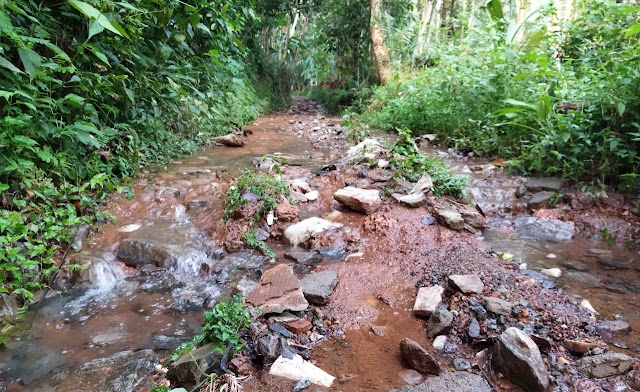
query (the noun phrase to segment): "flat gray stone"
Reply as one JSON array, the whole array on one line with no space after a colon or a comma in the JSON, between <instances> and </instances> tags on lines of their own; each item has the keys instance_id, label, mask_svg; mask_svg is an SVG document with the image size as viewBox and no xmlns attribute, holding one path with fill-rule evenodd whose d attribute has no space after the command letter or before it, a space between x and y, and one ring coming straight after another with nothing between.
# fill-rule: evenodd
<instances>
[{"instance_id":1,"label":"flat gray stone","mask_svg":"<svg viewBox=\"0 0 640 392\"><path fill-rule=\"evenodd\" d=\"M555 192L543 191L535 193L529 198L527 203L530 208L536 209L550 207L552 199L554 198Z\"/></svg>"},{"instance_id":2,"label":"flat gray stone","mask_svg":"<svg viewBox=\"0 0 640 392\"><path fill-rule=\"evenodd\" d=\"M478 294L482 293L484 289L484 285L480 278L475 274L471 274L469 275L452 275L448 277L449 284L450 284L455 288L464 293L467 294L473 293Z\"/></svg>"},{"instance_id":3,"label":"flat gray stone","mask_svg":"<svg viewBox=\"0 0 640 392\"><path fill-rule=\"evenodd\" d=\"M304 295L308 302L317 305L326 305L329 301L329 297L332 293L338 281L337 273L331 270L328 270L317 273L309 274L299 281Z\"/></svg>"},{"instance_id":4,"label":"flat gray stone","mask_svg":"<svg viewBox=\"0 0 640 392\"><path fill-rule=\"evenodd\" d=\"M430 377L421 384L412 386L406 386L402 388L393 390L390 392L491 392L492 390L487 381L480 376L471 373L460 371L448 372L435 377Z\"/></svg>"},{"instance_id":5,"label":"flat gray stone","mask_svg":"<svg viewBox=\"0 0 640 392\"><path fill-rule=\"evenodd\" d=\"M563 179L556 177L538 178L530 177L532 178L527 178L526 187L529 192L536 192L545 191L558 192L562 187L563 183Z\"/></svg>"},{"instance_id":6,"label":"flat gray stone","mask_svg":"<svg viewBox=\"0 0 640 392\"><path fill-rule=\"evenodd\" d=\"M413 311L416 316L425 317L429 317L436 310L437 306L441 303L442 299L442 294L445 290L440 286L432 286L430 287L421 287L418 291L414 305Z\"/></svg>"},{"instance_id":7,"label":"flat gray stone","mask_svg":"<svg viewBox=\"0 0 640 392\"><path fill-rule=\"evenodd\" d=\"M427 201L426 196L422 193L417 194L408 194L410 195L394 194L391 196L400 203L405 205L411 208L418 208L424 205Z\"/></svg>"},{"instance_id":8,"label":"flat gray stone","mask_svg":"<svg viewBox=\"0 0 640 392\"><path fill-rule=\"evenodd\" d=\"M436 309L430 317L427 323L427 333L430 338L432 338L436 336L447 332L451 329L453 321L453 314L447 309L445 305L441 304Z\"/></svg>"},{"instance_id":9,"label":"flat gray stone","mask_svg":"<svg viewBox=\"0 0 640 392\"><path fill-rule=\"evenodd\" d=\"M606 352L608 353L592 356L583 357L578 363L578 369L589 376L596 378L603 378L623 374L630 368L633 361L631 357L620 353L612 352Z\"/></svg>"},{"instance_id":10,"label":"flat gray stone","mask_svg":"<svg viewBox=\"0 0 640 392\"><path fill-rule=\"evenodd\" d=\"M529 392L541 392L546 391L549 385L549 375L541 355L538 347L533 340L522 331L514 327L510 327L503 333L499 337L494 347L493 362L494 368L506 377Z\"/></svg>"},{"instance_id":11,"label":"flat gray stone","mask_svg":"<svg viewBox=\"0 0 640 392\"><path fill-rule=\"evenodd\" d=\"M498 298L492 297L484 297L484 301L485 307L488 311L494 314L499 315L510 316L513 306L513 304L507 301Z\"/></svg>"},{"instance_id":12,"label":"flat gray stone","mask_svg":"<svg viewBox=\"0 0 640 392\"><path fill-rule=\"evenodd\" d=\"M465 228L465 222L461 214L456 211L452 210L444 209L438 209L435 214L437 219L439 223L453 230L459 231Z\"/></svg>"}]
</instances>

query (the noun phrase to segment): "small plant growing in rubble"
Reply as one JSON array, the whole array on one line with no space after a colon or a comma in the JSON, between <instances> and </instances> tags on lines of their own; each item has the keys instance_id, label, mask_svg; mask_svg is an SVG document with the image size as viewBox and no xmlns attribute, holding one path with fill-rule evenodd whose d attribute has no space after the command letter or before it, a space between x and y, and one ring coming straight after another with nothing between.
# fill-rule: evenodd
<instances>
[{"instance_id":1,"label":"small plant growing in rubble","mask_svg":"<svg viewBox=\"0 0 640 392\"><path fill-rule=\"evenodd\" d=\"M286 181L279 176L271 176L265 173L246 170L238 179L235 185L230 188L225 197L225 209L224 214L226 219L230 218L232 214L243 206L251 203L251 198L255 196L259 205L258 210L254 216L254 220L258 221L264 217L269 211L273 211L277 207L278 201L283 198L290 199L290 193ZM289 200L292 204L294 200Z\"/></svg>"},{"instance_id":2,"label":"small plant growing in rubble","mask_svg":"<svg viewBox=\"0 0 640 392\"><path fill-rule=\"evenodd\" d=\"M210 343L214 343L213 353L223 354L229 345L231 345L230 357L243 348L240 336L249 326L252 320L250 313L243 305L242 298L237 296L230 299L218 302L212 309L204 312L205 321L202 329L202 333L194 336L190 341L177 347L167 359L166 364L176 361L184 354L197 347Z\"/></svg>"},{"instance_id":3,"label":"small plant growing in rubble","mask_svg":"<svg viewBox=\"0 0 640 392\"><path fill-rule=\"evenodd\" d=\"M434 193L439 196L444 195L450 195L459 198L463 196L463 192L468 180L467 176L452 174L447 166L437 157L430 157L422 153L411 136L411 130L398 130L398 139L392 149L394 156L391 160L391 164L397 169L396 175L413 182L417 182L426 171L431 177L434 184Z\"/></svg>"}]
</instances>

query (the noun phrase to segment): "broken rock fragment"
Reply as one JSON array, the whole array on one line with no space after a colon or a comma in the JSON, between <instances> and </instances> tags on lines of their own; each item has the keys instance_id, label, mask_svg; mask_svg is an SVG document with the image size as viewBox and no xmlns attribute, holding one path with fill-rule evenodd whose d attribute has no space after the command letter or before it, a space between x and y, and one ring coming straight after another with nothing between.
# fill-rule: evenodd
<instances>
[{"instance_id":1,"label":"broken rock fragment","mask_svg":"<svg viewBox=\"0 0 640 392\"><path fill-rule=\"evenodd\" d=\"M292 359L288 359L281 355L272 365L269 373L272 375L278 376L297 381L304 379L308 380L310 383L326 387L330 387L335 379L335 378L321 369L307 361L304 360L301 356L296 354Z\"/></svg>"},{"instance_id":2,"label":"broken rock fragment","mask_svg":"<svg viewBox=\"0 0 640 392\"><path fill-rule=\"evenodd\" d=\"M441 371L440 365L432 355L416 342L408 338L404 338L400 344L400 350L403 361L409 368L422 373L435 374L439 374Z\"/></svg>"},{"instance_id":3,"label":"broken rock fragment","mask_svg":"<svg viewBox=\"0 0 640 392\"><path fill-rule=\"evenodd\" d=\"M332 293L337 283L338 278L335 271L327 270L317 273L309 274L303 278L300 282L301 287L305 297L310 303L317 305L326 305L329 301L329 297Z\"/></svg>"},{"instance_id":4,"label":"broken rock fragment","mask_svg":"<svg viewBox=\"0 0 640 392\"><path fill-rule=\"evenodd\" d=\"M433 286L429 287L423 287L419 289L413 309L414 315L422 317L429 317L436 310L437 306L441 303L442 299L442 294L445 289L440 286Z\"/></svg>"},{"instance_id":5,"label":"broken rock fragment","mask_svg":"<svg viewBox=\"0 0 640 392\"><path fill-rule=\"evenodd\" d=\"M284 264L280 264L264 273L258 285L247 297L248 302L262 310L263 313L281 313L287 310L296 311L301 311L307 309L308 303L304 297L300 284L291 267Z\"/></svg>"},{"instance_id":6,"label":"broken rock fragment","mask_svg":"<svg viewBox=\"0 0 640 392\"><path fill-rule=\"evenodd\" d=\"M541 392L546 391L549 385L549 375L538 347L532 339L522 331L514 327L510 327L504 333L500 335L496 343L493 358L493 363L494 367L512 381L520 386L529 392Z\"/></svg>"},{"instance_id":7,"label":"broken rock fragment","mask_svg":"<svg viewBox=\"0 0 640 392\"><path fill-rule=\"evenodd\" d=\"M290 226L285 230L284 234L288 241L294 246L307 241L316 235L328 230L340 229L343 225L339 223L332 222L316 217L312 217Z\"/></svg>"},{"instance_id":8,"label":"broken rock fragment","mask_svg":"<svg viewBox=\"0 0 640 392\"><path fill-rule=\"evenodd\" d=\"M349 186L340 190L339 190L334 194L334 198L339 202L355 210L366 214L370 214L378 210L382 203L380 197L380 193L378 190L370 189L363 189Z\"/></svg>"},{"instance_id":9,"label":"broken rock fragment","mask_svg":"<svg viewBox=\"0 0 640 392\"><path fill-rule=\"evenodd\" d=\"M472 274L468 275L452 275L448 277L449 282L453 287L466 294L480 294L484 289L484 285L482 281L478 276L479 275Z\"/></svg>"}]
</instances>

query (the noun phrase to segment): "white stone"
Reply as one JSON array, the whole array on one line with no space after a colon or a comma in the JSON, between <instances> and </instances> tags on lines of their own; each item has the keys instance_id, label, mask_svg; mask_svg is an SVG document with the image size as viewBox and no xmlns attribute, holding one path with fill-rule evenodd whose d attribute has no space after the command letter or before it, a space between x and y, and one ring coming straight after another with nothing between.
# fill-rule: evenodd
<instances>
[{"instance_id":1,"label":"white stone","mask_svg":"<svg viewBox=\"0 0 640 392\"><path fill-rule=\"evenodd\" d=\"M378 159L377 166L382 169L383 169L389 166L390 162L386 160L382 159L380 159L379 161Z\"/></svg>"},{"instance_id":2,"label":"white stone","mask_svg":"<svg viewBox=\"0 0 640 392\"><path fill-rule=\"evenodd\" d=\"M542 269L540 272L545 275L557 278L561 276L562 272L560 268L551 268L547 269Z\"/></svg>"},{"instance_id":3,"label":"white stone","mask_svg":"<svg viewBox=\"0 0 640 392\"><path fill-rule=\"evenodd\" d=\"M522 263L519 265L519 269L522 270L526 270L528 266L527 265L526 263Z\"/></svg>"},{"instance_id":4,"label":"white stone","mask_svg":"<svg viewBox=\"0 0 640 392\"><path fill-rule=\"evenodd\" d=\"M335 378L326 372L311 363L306 361L299 355L295 354L291 360L281 356L272 365L269 374L297 381L305 379L314 384L329 388L335 379Z\"/></svg>"},{"instance_id":5,"label":"white stone","mask_svg":"<svg viewBox=\"0 0 640 392\"><path fill-rule=\"evenodd\" d=\"M342 203L355 210L366 214L370 214L376 211L380 207L382 203L379 190L371 189L362 189L350 186L339 190L334 193L334 197L338 202Z\"/></svg>"},{"instance_id":6,"label":"white stone","mask_svg":"<svg viewBox=\"0 0 640 392\"><path fill-rule=\"evenodd\" d=\"M327 220L316 217L313 217L292 225L287 228L284 233L285 236L289 241L294 246L307 241L313 236L328 230L338 229L342 227L343 225L339 223L331 222Z\"/></svg>"},{"instance_id":7,"label":"white stone","mask_svg":"<svg viewBox=\"0 0 640 392\"><path fill-rule=\"evenodd\" d=\"M359 159L366 155L372 154L375 155L383 149L379 142L373 139L365 139L360 143L355 146L351 147L347 152L347 160L351 161Z\"/></svg>"},{"instance_id":8,"label":"white stone","mask_svg":"<svg viewBox=\"0 0 640 392\"><path fill-rule=\"evenodd\" d=\"M598 314L598 313L593 307L588 300L585 299L584 298L580 304L581 307L589 311L594 314Z\"/></svg>"},{"instance_id":9,"label":"white stone","mask_svg":"<svg viewBox=\"0 0 640 392\"><path fill-rule=\"evenodd\" d=\"M553 259L557 258L557 256L553 253L548 253L550 254L546 255L546 258Z\"/></svg>"},{"instance_id":10,"label":"white stone","mask_svg":"<svg viewBox=\"0 0 640 392\"><path fill-rule=\"evenodd\" d=\"M126 233L133 232L137 230L141 227L141 224L131 224L121 227L119 230L119 232L124 232Z\"/></svg>"},{"instance_id":11,"label":"white stone","mask_svg":"<svg viewBox=\"0 0 640 392\"><path fill-rule=\"evenodd\" d=\"M445 346L447 341L447 337L444 335L440 335L435 338L433 342L433 348L439 351L443 350Z\"/></svg>"},{"instance_id":12,"label":"white stone","mask_svg":"<svg viewBox=\"0 0 640 392\"><path fill-rule=\"evenodd\" d=\"M269 212L266 217L267 224L270 226L273 225L275 217L274 212L275 211L269 211Z\"/></svg>"},{"instance_id":13,"label":"white stone","mask_svg":"<svg viewBox=\"0 0 640 392\"><path fill-rule=\"evenodd\" d=\"M414 315L425 317L429 317L435 310L442 300L442 293L444 292L444 288L440 286L436 285L437 286L425 287L421 287L418 291L413 309Z\"/></svg>"},{"instance_id":14,"label":"white stone","mask_svg":"<svg viewBox=\"0 0 640 392\"><path fill-rule=\"evenodd\" d=\"M363 252L355 252L357 253L349 254L350 255L346 256L345 261L347 261L351 258L357 258L365 256Z\"/></svg>"},{"instance_id":15,"label":"white stone","mask_svg":"<svg viewBox=\"0 0 640 392\"><path fill-rule=\"evenodd\" d=\"M305 193L305 197L310 201L314 201L318 199L319 197L319 192L316 190Z\"/></svg>"}]
</instances>

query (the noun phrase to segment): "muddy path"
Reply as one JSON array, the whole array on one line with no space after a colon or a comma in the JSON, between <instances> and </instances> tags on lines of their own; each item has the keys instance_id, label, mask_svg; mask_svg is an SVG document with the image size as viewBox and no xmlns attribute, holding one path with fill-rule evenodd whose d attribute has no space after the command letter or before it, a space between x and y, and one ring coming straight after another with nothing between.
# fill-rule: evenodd
<instances>
[{"instance_id":1,"label":"muddy path","mask_svg":"<svg viewBox=\"0 0 640 392\"><path fill-rule=\"evenodd\" d=\"M345 159L349 146L339 118L327 116L317 104L297 98L288 110L260 118L245 129L244 148L212 147L146 174L136 182L132 200L117 194L106 207L117 223L97 226L73 260L88 267L83 272L65 271L59 284L72 290L47 300L35 319L34 328L14 334L7 349L0 351L0 389L60 391L84 375L80 365L125 351L149 350L160 359L199 330L203 310L234 292L249 293L267 270L281 264L291 265L297 278L324 271L335 271L338 280L327 305L313 306L295 315L314 324L311 330L294 338L291 343L304 348L310 362L337 378L330 389L311 385L310 391L387 391L429 378L409 370L400 350L400 342L407 337L422 346L436 359L441 372L460 370L478 375L496 390L522 390L492 368L493 361L477 354L493 347L499 335L511 326L536 336L554 390L617 390L632 383L628 371L598 380L578 370L582 355L568 349L565 341L576 341L594 346L588 354L598 355L603 346L636 359L640 348L640 310L638 306L640 283L639 218L619 194L597 199L578 189L561 188L542 191L521 178L507 176L501 168L483 159L441 151L423 139L424 151L442 156L454 170L471 176L469 191L475 198L464 201L429 196L424 204L412 209L387 196L373 214L357 212L334 200L334 193L347 185L386 192L407 192L404 185L393 181L391 172L378 167L348 163ZM275 258L265 257L237 243L248 222L242 219L223 223L224 194L247 167L272 172L276 162L286 180L303 182L318 193L317 199L298 203L294 222L320 216L343 226L340 230L321 233L295 248L288 244L283 231L292 223L281 222L266 228L268 245L277 253ZM428 317L418 317L412 312L419 287L443 287L442 301L451 317L444 346L434 349ZM291 391L297 382L270 375L257 364L244 381L244 391ZM482 281L481 293L463 292L448 279L452 275L474 275ZM510 310L503 315L491 312L485 296L509 302ZM465 229L442 220L442 210L464 213ZM531 202L542 192L554 193L554 209L549 202ZM611 246L598 237L604 228L619 240ZM603 332L607 320L623 322L627 327ZM560 269L560 277L541 274L540 270ZM585 309L583 299L594 305L597 315ZM313 254L313 262L303 262L299 256ZM383 146L391 139L386 134L378 138ZM155 266L137 260L153 257Z\"/></svg>"}]
</instances>

